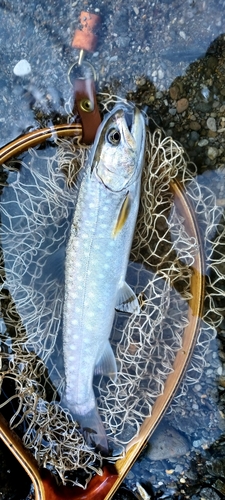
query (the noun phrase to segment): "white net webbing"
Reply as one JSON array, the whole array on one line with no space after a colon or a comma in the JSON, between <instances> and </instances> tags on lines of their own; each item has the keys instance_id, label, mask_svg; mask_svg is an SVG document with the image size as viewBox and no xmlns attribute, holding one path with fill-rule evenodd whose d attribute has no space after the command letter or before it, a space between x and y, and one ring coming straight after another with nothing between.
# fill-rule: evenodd
<instances>
[{"instance_id":1,"label":"white net webbing","mask_svg":"<svg viewBox=\"0 0 225 500\"><path fill-rule=\"evenodd\" d=\"M20 159L9 163L4 169L7 184L3 187L1 201L2 288L1 355L0 371L2 392L2 408L11 407L10 426L17 429L26 447L31 450L40 465L47 467L64 483L86 485L93 472L101 473L102 456L87 447L68 411L59 404L65 387L62 346L63 272L63 257L77 194L76 173L84 164L88 151L69 140L50 141L45 148L31 149ZM133 286L141 304L141 314L128 316L116 312L111 341L118 367L117 382L102 377L94 381L99 409L114 456L124 452L124 447L137 433L145 417L151 415L152 405L163 391L165 379L173 369L173 364L177 351L181 348L184 329L188 322L188 302L190 295L191 267L198 249L196 240L188 235L184 222L176 209L170 187L170 180L178 176L195 208L200 227L205 256L208 281L205 310L196 347L186 381L191 383L201 373L208 344L222 318L220 309L214 299L221 294L220 282L222 277L220 266L223 258L224 232L222 209L217 207L216 200L210 189L202 186L189 170L183 149L170 138L164 138L162 131L158 129L153 133L147 132L145 165L143 175L141 203L128 271L127 281Z\"/></svg>"}]
</instances>

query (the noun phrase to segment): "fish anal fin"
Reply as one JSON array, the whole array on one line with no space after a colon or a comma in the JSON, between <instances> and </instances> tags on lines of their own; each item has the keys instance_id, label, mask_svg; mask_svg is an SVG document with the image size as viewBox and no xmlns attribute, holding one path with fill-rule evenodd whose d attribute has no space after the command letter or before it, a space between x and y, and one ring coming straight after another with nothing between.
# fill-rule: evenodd
<instances>
[{"instance_id":1,"label":"fish anal fin","mask_svg":"<svg viewBox=\"0 0 225 500\"><path fill-rule=\"evenodd\" d=\"M139 314L140 312L140 308L137 297L133 291L130 287L125 281L123 285L120 289L119 289L116 306L116 310L123 312L134 313Z\"/></svg>"},{"instance_id":2,"label":"fish anal fin","mask_svg":"<svg viewBox=\"0 0 225 500\"><path fill-rule=\"evenodd\" d=\"M103 353L97 364L96 363L94 374L97 375L104 375L108 376L113 380L115 381L117 377L117 367L115 357L111 346L109 341L107 341L107 343Z\"/></svg>"}]
</instances>

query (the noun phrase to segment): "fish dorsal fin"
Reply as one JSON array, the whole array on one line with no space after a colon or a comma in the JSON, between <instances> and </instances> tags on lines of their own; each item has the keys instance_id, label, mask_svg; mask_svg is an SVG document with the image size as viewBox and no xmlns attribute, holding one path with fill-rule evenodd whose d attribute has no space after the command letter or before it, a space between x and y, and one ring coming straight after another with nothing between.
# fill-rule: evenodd
<instances>
[{"instance_id":1,"label":"fish dorsal fin","mask_svg":"<svg viewBox=\"0 0 225 500\"><path fill-rule=\"evenodd\" d=\"M128 192L124 200L119 213L115 226L113 230L113 237L115 238L121 230L123 227L128 217L130 211L131 205L131 201L130 197L129 192Z\"/></svg>"},{"instance_id":2,"label":"fish dorsal fin","mask_svg":"<svg viewBox=\"0 0 225 500\"><path fill-rule=\"evenodd\" d=\"M113 380L115 381L117 377L117 367L115 357L111 346L109 341L107 341L107 343L103 353L100 359L96 365L95 368L94 374L97 375L104 375L108 376Z\"/></svg>"},{"instance_id":3,"label":"fish dorsal fin","mask_svg":"<svg viewBox=\"0 0 225 500\"><path fill-rule=\"evenodd\" d=\"M133 313L139 314L140 310L140 306L139 305L138 300L132 289L130 287L125 281L123 285L120 289L119 289L116 306L116 310L124 312Z\"/></svg>"}]
</instances>

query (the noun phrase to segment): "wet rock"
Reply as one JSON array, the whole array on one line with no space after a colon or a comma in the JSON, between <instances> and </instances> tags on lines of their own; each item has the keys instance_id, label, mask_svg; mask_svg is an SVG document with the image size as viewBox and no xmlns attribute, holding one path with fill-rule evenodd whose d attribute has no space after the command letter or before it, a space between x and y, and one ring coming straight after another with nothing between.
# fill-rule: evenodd
<instances>
[{"instance_id":1,"label":"wet rock","mask_svg":"<svg viewBox=\"0 0 225 500\"><path fill-rule=\"evenodd\" d=\"M217 136L217 132L212 132L214 131L209 130L207 136L213 138L215 138Z\"/></svg>"},{"instance_id":2,"label":"wet rock","mask_svg":"<svg viewBox=\"0 0 225 500\"><path fill-rule=\"evenodd\" d=\"M218 64L218 59L216 57L212 56L208 58L207 63L208 68L212 69L210 70L215 70Z\"/></svg>"},{"instance_id":3,"label":"wet rock","mask_svg":"<svg viewBox=\"0 0 225 500\"><path fill-rule=\"evenodd\" d=\"M176 100L177 100L180 94L180 90L178 85L173 85L175 86L170 87L169 92L171 99Z\"/></svg>"},{"instance_id":4,"label":"wet rock","mask_svg":"<svg viewBox=\"0 0 225 500\"><path fill-rule=\"evenodd\" d=\"M199 137L199 135L196 131L192 131L190 135L190 139L195 142L196 141L198 141Z\"/></svg>"},{"instance_id":5,"label":"wet rock","mask_svg":"<svg viewBox=\"0 0 225 500\"><path fill-rule=\"evenodd\" d=\"M214 147L209 147L208 150L207 154L210 160L214 160L218 155L218 150Z\"/></svg>"},{"instance_id":6,"label":"wet rock","mask_svg":"<svg viewBox=\"0 0 225 500\"><path fill-rule=\"evenodd\" d=\"M220 386L225 388L225 376L220 376L218 380L218 382Z\"/></svg>"},{"instance_id":7,"label":"wet rock","mask_svg":"<svg viewBox=\"0 0 225 500\"><path fill-rule=\"evenodd\" d=\"M14 66L13 71L16 76L21 76L19 77L25 76L31 73L31 68L30 64L26 59L22 59Z\"/></svg>"},{"instance_id":8,"label":"wet rock","mask_svg":"<svg viewBox=\"0 0 225 500\"><path fill-rule=\"evenodd\" d=\"M210 131L216 132L217 128L216 126L216 122L215 118L211 117L210 116L207 120L207 126Z\"/></svg>"},{"instance_id":9,"label":"wet rock","mask_svg":"<svg viewBox=\"0 0 225 500\"><path fill-rule=\"evenodd\" d=\"M200 496L201 500L220 500L220 496L211 488L206 488L208 487L204 488L200 491Z\"/></svg>"},{"instance_id":10,"label":"wet rock","mask_svg":"<svg viewBox=\"0 0 225 500\"><path fill-rule=\"evenodd\" d=\"M161 69L159 69L158 72L158 76L159 80L162 80L164 77L164 71Z\"/></svg>"},{"instance_id":11,"label":"wet rock","mask_svg":"<svg viewBox=\"0 0 225 500\"><path fill-rule=\"evenodd\" d=\"M205 446L203 445L207 445L207 440L206 440L203 438L202 438L198 440L194 440L193 443L192 442L194 448L199 448Z\"/></svg>"},{"instance_id":12,"label":"wet rock","mask_svg":"<svg viewBox=\"0 0 225 500\"><path fill-rule=\"evenodd\" d=\"M195 471L191 469L187 471L185 471L185 476L189 479L193 481L196 481L198 476L197 475L196 471Z\"/></svg>"},{"instance_id":13,"label":"wet rock","mask_svg":"<svg viewBox=\"0 0 225 500\"><path fill-rule=\"evenodd\" d=\"M160 426L153 435L149 442L149 450L147 450L147 457L152 460L159 460L168 459L174 457L178 457L186 454L189 450L189 444L187 440L177 431L171 427L164 429L163 430Z\"/></svg>"},{"instance_id":14,"label":"wet rock","mask_svg":"<svg viewBox=\"0 0 225 500\"><path fill-rule=\"evenodd\" d=\"M205 113L206 112L210 112L211 110L211 104L206 102L197 102L195 106L195 110L198 111Z\"/></svg>"},{"instance_id":15,"label":"wet rock","mask_svg":"<svg viewBox=\"0 0 225 500\"><path fill-rule=\"evenodd\" d=\"M176 108L178 113L182 113L183 112L187 109L189 104L188 99L184 98L183 98L179 100L178 100L176 104Z\"/></svg>"},{"instance_id":16,"label":"wet rock","mask_svg":"<svg viewBox=\"0 0 225 500\"><path fill-rule=\"evenodd\" d=\"M213 460L211 463L207 463L206 466L207 470L209 473L211 475L220 477L221 479L225 479L225 458L220 458Z\"/></svg>"},{"instance_id":17,"label":"wet rock","mask_svg":"<svg viewBox=\"0 0 225 500\"><path fill-rule=\"evenodd\" d=\"M213 484L213 485L216 490L220 492L218 493L220 493L225 496L225 483L219 479Z\"/></svg>"},{"instance_id":18,"label":"wet rock","mask_svg":"<svg viewBox=\"0 0 225 500\"><path fill-rule=\"evenodd\" d=\"M196 121L191 121L189 124L190 129L194 131L200 130L201 129L201 125Z\"/></svg>"},{"instance_id":19,"label":"wet rock","mask_svg":"<svg viewBox=\"0 0 225 500\"><path fill-rule=\"evenodd\" d=\"M176 112L176 109L174 108L169 108L168 112L173 116L175 116Z\"/></svg>"},{"instance_id":20,"label":"wet rock","mask_svg":"<svg viewBox=\"0 0 225 500\"><path fill-rule=\"evenodd\" d=\"M125 486L121 486L115 494L114 499L115 500L136 500L137 498L132 491Z\"/></svg>"},{"instance_id":21,"label":"wet rock","mask_svg":"<svg viewBox=\"0 0 225 500\"><path fill-rule=\"evenodd\" d=\"M202 139L198 142L198 146L203 147L207 146L208 144L208 140L206 139Z\"/></svg>"}]
</instances>

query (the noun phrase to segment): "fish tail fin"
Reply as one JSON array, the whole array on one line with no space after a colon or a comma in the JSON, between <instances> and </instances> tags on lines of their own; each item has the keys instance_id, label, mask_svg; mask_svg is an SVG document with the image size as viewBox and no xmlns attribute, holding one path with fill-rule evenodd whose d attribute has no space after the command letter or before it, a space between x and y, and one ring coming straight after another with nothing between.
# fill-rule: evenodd
<instances>
[{"instance_id":1,"label":"fish tail fin","mask_svg":"<svg viewBox=\"0 0 225 500\"><path fill-rule=\"evenodd\" d=\"M84 436L86 442L89 446L94 447L100 451L103 455L108 455L109 451L106 433L100 416L96 406L86 414L81 416L77 417L77 420L81 427L81 430Z\"/></svg>"}]
</instances>

